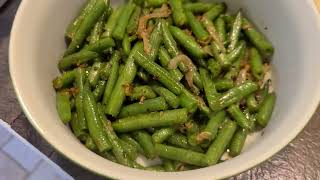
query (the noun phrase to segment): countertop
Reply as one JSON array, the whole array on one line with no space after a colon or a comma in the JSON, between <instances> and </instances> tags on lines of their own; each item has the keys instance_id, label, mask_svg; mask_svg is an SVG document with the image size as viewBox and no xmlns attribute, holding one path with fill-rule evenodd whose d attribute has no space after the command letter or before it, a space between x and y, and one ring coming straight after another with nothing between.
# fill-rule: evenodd
<instances>
[{"instance_id":1,"label":"countertop","mask_svg":"<svg viewBox=\"0 0 320 180\"><path fill-rule=\"evenodd\" d=\"M76 179L82 180L93 179L103 179L69 161L53 149L33 128L22 111L16 98L9 74L8 61L8 47L10 36L10 31L16 11L21 0L9 0L0 10L0 94L0 117L10 124L14 130L32 144ZM308 124L300 134L288 145L278 153L268 160L261 164L249 170L231 178L233 180L245 180L250 179L254 180L297 179L309 179L311 180L320 179L320 107L319 107Z\"/></svg>"}]
</instances>

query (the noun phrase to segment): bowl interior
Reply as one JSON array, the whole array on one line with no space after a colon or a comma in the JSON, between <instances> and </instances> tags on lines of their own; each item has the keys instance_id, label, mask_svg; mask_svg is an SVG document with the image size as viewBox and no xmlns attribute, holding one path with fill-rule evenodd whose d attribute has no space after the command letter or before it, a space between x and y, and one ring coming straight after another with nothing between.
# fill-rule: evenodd
<instances>
[{"instance_id":1,"label":"bowl interior","mask_svg":"<svg viewBox=\"0 0 320 180\"><path fill-rule=\"evenodd\" d=\"M55 107L55 94L51 83L52 79L58 75L57 63L65 49L63 34L68 24L76 15L84 0L50 0L46 1L40 0L24 0L21 4L12 30L10 46L10 71L16 93L23 108L30 121L43 137L59 151L75 162L97 173L118 179L125 179L129 177L133 179L175 179L179 178L190 179L220 179L243 171L265 160L278 151L293 139L305 125L313 113L320 98L320 90L319 83L320 71L318 71L320 64L315 54L320 46L320 38L317 15L311 1L271 0L258 1L254 0L244 0L240 1L226 0L231 9L235 10L241 7L245 13L274 44L276 51L273 59L274 73L274 85L278 97L274 113L269 126L265 129L263 134L256 134L247 141L245 149L242 155L217 165L192 171L171 173L159 173L143 171L129 168L113 163L98 156L86 149L73 135L69 129L59 119ZM113 4L123 2L114 0Z\"/></svg>"}]
</instances>

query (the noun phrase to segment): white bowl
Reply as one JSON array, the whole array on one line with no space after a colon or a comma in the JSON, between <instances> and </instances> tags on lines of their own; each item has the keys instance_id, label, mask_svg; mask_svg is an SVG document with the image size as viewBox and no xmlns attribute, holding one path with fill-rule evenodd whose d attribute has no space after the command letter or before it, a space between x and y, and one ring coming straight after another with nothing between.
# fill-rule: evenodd
<instances>
[{"instance_id":1,"label":"white bowl","mask_svg":"<svg viewBox=\"0 0 320 180\"><path fill-rule=\"evenodd\" d=\"M227 0L231 9L240 8L250 17L275 45L276 51L273 61L275 76L275 87L278 97L273 117L263 136L255 137L255 141L249 142L241 155L223 163L213 166L191 171L169 173L151 172L128 168L104 159L87 150L73 135L69 129L59 119L55 107L55 92L52 87L51 80L58 75L57 63L65 49L63 34L68 24L73 18L84 1L76 0L23 0L17 13L11 34L10 49L10 71L15 90L26 115L32 124L39 132L53 147L76 163L92 171L105 176L120 179L190 179L219 179L234 175L253 167L269 158L290 142L305 126L317 107L320 97L320 66L319 55L320 41L319 18L312 0L299 1L285 0L243 0L239 1Z\"/></svg>"}]
</instances>

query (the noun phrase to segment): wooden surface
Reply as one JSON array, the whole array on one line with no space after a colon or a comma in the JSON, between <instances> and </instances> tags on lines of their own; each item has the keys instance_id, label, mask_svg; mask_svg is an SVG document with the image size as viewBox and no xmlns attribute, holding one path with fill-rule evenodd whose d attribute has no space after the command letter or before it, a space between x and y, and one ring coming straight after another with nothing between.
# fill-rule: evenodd
<instances>
[{"instance_id":1,"label":"wooden surface","mask_svg":"<svg viewBox=\"0 0 320 180\"><path fill-rule=\"evenodd\" d=\"M10 35L10 31L16 10L21 0L9 0L5 6L0 9L0 118L4 120L10 124L14 130L26 139L43 153L60 166L77 180L99 180L105 178L99 177L88 171L78 166L71 162L51 148L49 144L35 131L28 121L21 109L17 101L10 79L8 67L8 47ZM240 180L269 180L280 179L278 180L295 179L302 180L306 179L315 180L320 179L320 106L310 121L303 131L288 145L281 151L265 162L243 173L229 179ZM319 5L320 5L320 0L316 0Z\"/></svg>"}]
</instances>

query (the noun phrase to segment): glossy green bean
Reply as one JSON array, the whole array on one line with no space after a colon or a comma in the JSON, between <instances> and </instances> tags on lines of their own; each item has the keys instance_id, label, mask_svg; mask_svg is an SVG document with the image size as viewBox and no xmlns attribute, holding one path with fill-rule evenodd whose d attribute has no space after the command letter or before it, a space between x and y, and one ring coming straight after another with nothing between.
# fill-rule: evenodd
<instances>
[{"instance_id":1,"label":"glossy green bean","mask_svg":"<svg viewBox=\"0 0 320 180\"><path fill-rule=\"evenodd\" d=\"M105 105L109 105L108 102L110 98L112 92L118 77L119 71L119 63L121 56L119 51L115 51L112 56L110 61L111 63L111 69L110 73L104 93L102 103Z\"/></svg>"},{"instance_id":2,"label":"glossy green bean","mask_svg":"<svg viewBox=\"0 0 320 180\"><path fill-rule=\"evenodd\" d=\"M117 40L122 40L126 31L127 26L129 22L131 15L133 12L136 6L132 1L131 1L127 3L124 8L117 20L117 23L112 33L112 37L116 39Z\"/></svg>"},{"instance_id":3,"label":"glossy green bean","mask_svg":"<svg viewBox=\"0 0 320 180\"><path fill-rule=\"evenodd\" d=\"M182 107L187 109L189 111L187 112L194 113L197 109L198 107L197 102L198 101L196 101L192 98L191 98L187 95L184 93L183 93L178 97L179 99L179 103L181 106Z\"/></svg>"},{"instance_id":4,"label":"glossy green bean","mask_svg":"<svg viewBox=\"0 0 320 180\"><path fill-rule=\"evenodd\" d=\"M138 27L139 21L139 20L142 10L140 6L136 6L129 20L128 24L126 28L126 32L131 35L137 34L136 33Z\"/></svg>"},{"instance_id":5,"label":"glossy green bean","mask_svg":"<svg viewBox=\"0 0 320 180\"><path fill-rule=\"evenodd\" d=\"M108 13L106 10L99 19L98 21L95 25L91 31L90 36L89 35L88 40L89 44L93 44L99 41L101 37L103 30L104 26L104 22L108 15Z\"/></svg>"},{"instance_id":6,"label":"glossy green bean","mask_svg":"<svg viewBox=\"0 0 320 180\"><path fill-rule=\"evenodd\" d=\"M109 37L105 38L104 38L97 41L96 43L88 45L89 46L84 47L82 51L91 51L95 52L100 53L106 50L107 49L115 46L115 41L111 38L107 38Z\"/></svg>"},{"instance_id":7,"label":"glossy green bean","mask_svg":"<svg viewBox=\"0 0 320 180\"><path fill-rule=\"evenodd\" d=\"M202 68L200 68L200 76L202 81L204 85L205 96L208 102L209 106L212 110L214 110L217 104L219 97L219 95L216 90L215 85L209 75L209 73L206 69Z\"/></svg>"},{"instance_id":8,"label":"glossy green bean","mask_svg":"<svg viewBox=\"0 0 320 180\"><path fill-rule=\"evenodd\" d=\"M138 152L136 148L130 144L126 142L121 139L119 139L119 142L120 144L124 150L124 151L129 158L134 161L136 160L138 156Z\"/></svg>"},{"instance_id":9,"label":"glossy green bean","mask_svg":"<svg viewBox=\"0 0 320 180\"><path fill-rule=\"evenodd\" d=\"M275 93L271 93L266 96L261 105L256 116L256 119L259 125L263 126L261 127L266 127L271 118L272 113L275 105L276 97Z\"/></svg>"},{"instance_id":10,"label":"glossy green bean","mask_svg":"<svg viewBox=\"0 0 320 180\"><path fill-rule=\"evenodd\" d=\"M152 141L152 137L145 131L144 130L141 130L133 132L133 136L135 140L137 140L139 144L140 144L143 149L145 153L145 156L149 159L153 159L157 156L154 145Z\"/></svg>"},{"instance_id":11,"label":"glossy green bean","mask_svg":"<svg viewBox=\"0 0 320 180\"><path fill-rule=\"evenodd\" d=\"M190 54L196 58L202 58L206 56L206 54L199 44L193 39L193 37L187 34L179 28L174 26L169 26L169 29L174 38L180 43L180 45L184 47Z\"/></svg>"},{"instance_id":12,"label":"glossy green bean","mask_svg":"<svg viewBox=\"0 0 320 180\"><path fill-rule=\"evenodd\" d=\"M210 9L210 10L205 13L204 13L203 17L204 16L211 21L213 21L222 13L226 10L226 4L224 3L219 3L215 5Z\"/></svg>"},{"instance_id":13,"label":"glossy green bean","mask_svg":"<svg viewBox=\"0 0 320 180\"><path fill-rule=\"evenodd\" d=\"M144 154L144 151L139 143L133 138L129 135L127 134L121 134L120 137L122 140L130 144L135 147L140 154Z\"/></svg>"},{"instance_id":14,"label":"glossy green bean","mask_svg":"<svg viewBox=\"0 0 320 180\"><path fill-rule=\"evenodd\" d=\"M188 25L190 26L193 33L197 39L201 42L205 42L209 39L209 35L207 31L204 28L198 19L194 16L192 12L186 9L185 14L187 18Z\"/></svg>"},{"instance_id":15,"label":"glossy green bean","mask_svg":"<svg viewBox=\"0 0 320 180\"><path fill-rule=\"evenodd\" d=\"M137 73L137 77L143 81L145 82L149 82L149 81L151 78L149 74L145 72L143 68L139 68Z\"/></svg>"},{"instance_id":16,"label":"glossy green bean","mask_svg":"<svg viewBox=\"0 0 320 180\"><path fill-rule=\"evenodd\" d=\"M259 87L256 83L252 82L246 82L233 88L221 95L217 102L217 106L216 106L212 109L215 111L219 111L233 104L238 102L243 98L247 96L256 91Z\"/></svg>"},{"instance_id":17,"label":"glossy green bean","mask_svg":"<svg viewBox=\"0 0 320 180\"><path fill-rule=\"evenodd\" d=\"M218 74L219 76L222 70L222 66L214 59L209 59L208 61L208 65L207 67L211 74L211 76L213 79L217 77L218 77Z\"/></svg>"},{"instance_id":18,"label":"glossy green bean","mask_svg":"<svg viewBox=\"0 0 320 180\"><path fill-rule=\"evenodd\" d=\"M245 51L246 47L246 42L244 41L240 41L238 44L238 45L233 51L228 54L227 55L226 57L229 64L231 64L238 59L243 51Z\"/></svg>"},{"instance_id":19,"label":"glossy green bean","mask_svg":"<svg viewBox=\"0 0 320 180\"><path fill-rule=\"evenodd\" d=\"M172 146L169 146L161 144L155 144L155 150L160 157L168 159L182 162L198 166L206 166L205 160L206 156L204 154L181 148L177 148Z\"/></svg>"},{"instance_id":20,"label":"glossy green bean","mask_svg":"<svg viewBox=\"0 0 320 180\"><path fill-rule=\"evenodd\" d=\"M228 153L233 157L238 156L241 152L243 148L245 141L247 137L247 131L244 129L239 128L235 133L230 143L229 148L230 152Z\"/></svg>"},{"instance_id":21,"label":"glossy green bean","mask_svg":"<svg viewBox=\"0 0 320 180\"><path fill-rule=\"evenodd\" d=\"M129 56L125 64L123 72L119 74L119 76L110 96L106 110L106 113L115 117L117 116L121 109L123 102L125 98L125 91L124 86L126 86L130 85L136 76L137 68L135 64L133 56L137 50L143 50L143 44L141 43L137 43L134 47Z\"/></svg>"},{"instance_id":22,"label":"glossy green bean","mask_svg":"<svg viewBox=\"0 0 320 180\"><path fill-rule=\"evenodd\" d=\"M151 112L158 111L168 110L168 106L164 98L162 97L157 97L157 98L145 100L142 102L140 102L128 105L123 107L120 112L118 117L121 118L134 115Z\"/></svg>"},{"instance_id":23,"label":"glossy green bean","mask_svg":"<svg viewBox=\"0 0 320 180\"><path fill-rule=\"evenodd\" d=\"M167 172L171 172L175 171L174 166L172 161L168 159L163 159L163 166L165 171Z\"/></svg>"},{"instance_id":24,"label":"glossy green bean","mask_svg":"<svg viewBox=\"0 0 320 180\"><path fill-rule=\"evenodd\" d=\"M64 88L70 85L74 82L76 76L76 72L75 70L72 70L64 72L62 74L54 79L52 83L53 83L53 87L57 90Z\"/></svg>"},{"instance_id":25,"label":"glossy green bean","mask_svg":"<svg viewBox=\"0 0 320 180\"><path fill-rule=\"evenodd\" d=\"M121 15L124 8L124 6L121 6L119 7L112 12L108 19L106 24L105 25L104 30L105 28L105 31L102 36L105 37L111 37L112 35L112 33L116 25L120 15Z\"/></svg>"},{"instance_id":26,"label":"glossy green bean","mask_svg":"<svg viewBox=\"0 0 320 180\"><path fill-rule=\"evenodd\" d=\"M162 46L159 50L159 60L161 64L173 77L179 81L183 78L183 74L181 73L179 69L169 69L168 67L169 61L170 63L171 58L167 50L163 47Z\"/></svg>"},{"instance_id":27,"label":"glossy green bean","mask_svg":"<svg viewBox=\"0 0 320 180\"><path fill-rule=\"evenodd\" d=\"M188 114L186 109L177 109L173 110L169 110L160 112L155 112L146 114L142 114L128 117L120 119L112 123L113 128L118 132L128 132L141 129L149 128L162 127L176 125L186 122L188 117L187 118Z\"/></svg>"},{"instance_id":28,"label":"glossy green bean","mask_svg":"<svg viewBox=\"0 0 320 180\"><path fill-rule=\"evenodd\" d=\"M179 98L173 93L167 89L163 87L162 87L159 85L153 85L151 86L155 93L163 97L166 101L171 107L176 109L177 107L178 109L179 103Z\"/></svg>"},{"instance_id":29,"label":"glossy green bean","mask_svg":"<svg viewBox=\"0 0 320 180\"><path fill-rule=\"evenodd\" d=\"M230 89L234 87L234 82L230 79L219 79L215 81L214 82L216 90L220 92L221 91L225 91Z\"/></svg>"},{"instance_id":30,"label":"glossy green bean","mask_svg":"<svg viewBox=\"0 0 320 180\"><path fill-rule=\"evenodd\" d=\"M150 61L155 61L158 56L159 49L162 42L162 21L158 21L155 25L154 29L150 35L149 41L150 45L150 52L148 53Z\"/></svg>"},{"instance_id":31,"label":"glossy green bean","mask_svg":"<svg viewBox=\"0 0 320 180\"><path fill-rule=\"evenodd\" d=\"M71 120L72 116L71 109L70 99L70 95L69 92L65 91L58 91L56 95L56 107L58 114L60 118L63 123L67 123Z\"/></svg>"},{"instance_id":32,"label":"glossy green bean","mask_svg":"<svg viewBox=\"0 0 320 180\"><path fill-rule=\"evenodd\" d=\"M253 129L254 125L254 124L250 119L246 118L245 114L243 113L239 107L239 105L234 105L236 104L232 105L227 109L227 110L231 117L236 121L239 126L245 129L250 131L251 130Z\"/></svg>"},{"instance_id":33,"label":"glossy green bean","mask_svg":"<svg viewBox=\"0 0 320 180\"><path fill-rule=\"evenodd\" d=\"M154 143L162 143L168 139L171 135L173 135L176 130L176 128L172 127L165 127L167 128L162 128L158 130L153 133L152 138Z\"/></svg>"},{"instance_id":34,"label":"glossy green bean","mask_svg":"<svg viewBox=\"0 0 320 180\"><path fill-rule=\"evenodd\" d=\"M257 80L261 80L262 79L264 75L264 71L262 58L259 52L256 48L251 48L250 51L250 68L251 72L253 75Z\"/></svg>"},{"instance_id":35,"label":"glossy green bean","mask_svg":"<svg viewBox=\"0 0 320 180\"><path fill-rule=\"evenodd\" d=\"M132 101L134 100L138 100L151 99L156 97L157 96L155 92L154 92L150 86L144 85L143 86L139 86L133 87L132 91L129 92L125 95L129 96Z\"/></svg>"},{"instance_id":36,"label":"glossy green bean","mask_svg":"<svg viewBox=\"0 0 320 180\"><path fill-rule=\"evenodd\" d=\"M250 94L246 100L246 104L247 106L249 111L251 112L255 112L259 109L259 105L257 100L256 99L255 94L251 94L251 96Z\"/></svg>"},{"instance_id":37,"label":"glossy green bean","mask_svg":"<svg viewBox=\"0 0 320 180\"><path fill-rule=\"evenodd\" d=\"M195 2L191 3L188 3L184 4L184 9L190 11L194 13L204 13L208 11L214 6L215 6L215 4L202 2Z\"/></svg>"},{"instance_id":38,"label":"glossy green bean","mask_svg":"<svg viewBox=\"0 0 320 180\"><path fill-rule=\"evenodd\" d=\"M88 81L90 83L91 87L95 87L97 84L100 77L98 76L100 76L100 72L104 66L106 64L104 64L100 62L95 62L92 66L92 67L89 72Z\"/></svg>"},{"instance_id":39,"label":"glossy green bean","mask_svg":"<svg viewBox=\"0 0 320 180\"><path fill-rule=\"evenodd\" d=\"M222 155L225 151L233 136L235 132L237 127L236 123L230 120L227 120L224 124L222 128L223 129L220 129L217 136L213 142L210 146L205 156L206 156L206 164L209 165L213 165L217 163L220 159Z\"/></svg>"},{"instance_id":40,"label":"glossy green bean","mask_svg":"<svg viewBox=\"0 0 320 180\"><path fill-rule=\"evenodd\" d=\"M255 28L251 22L249 22L249 20L243 17L242 28L244 30L245 34L253 45L260 51L260 53L264 55L265 56L269 56L273 55L274 51L274 48L272 44L267 40L265 36L256 29Z\"/></svg>"},{"instance_id":41,"label":"glossy green bean","mask_svg":"<svg viewBox=\"0 0 320 180\"><path fill-rule=\"evenodd\" d=\"M67 49L64 55L67 56L79 50L82 46L82 44L87 36L90 32L92 28L93 28L95 24L107 8L109 5L109 0L105 1L106 0L96 0L96 2L95 4L90 11L85 17L79 27L77 31Z\"/></svg>"},{"instance_id":42,"label":"glossy green bean","mask_svg":"<svg viewBox=\"0 0 320 180\"><path fill-rule=\"evenodd\" d=\"M223 49L221 49L221 47L217 42L213 41L211 44L211 46L214 58L218 61L222 68L226 68L225 69L229 67L230 65L231 67L231 62L228 60L226 52L225 54Z\"/></svg>"},{"instance_id":43,"label":"glossy green bean","mask_svg":"<svg viewBox=\"0 0 320 180\"><path fill-rule=\"evenodd\" d=\"M214 24L215 24L216 30L219 37L221 41L225 44L226 44L227 40L227 33L226 24L223 18L224 17L221 17L217 18Z\"/></svg>"},{"instance_id":44,"label":"glossy green bean","mask_svg":"<svg viewBox=\"0 0 320 180\"><path fill-rule=\"evenodd\" d=\"M86 148L87 148L92 151L95 152L99 151L98 150L96 145L93 140L89 135L86 139L85 144Z\"/></svg>"},{"instance_id":45,"label":"glossy green bean","mask_svg":"<svg viewBox=\"0 0 320 180\"><path fill-rule=\"evenodd\" d=\"M229 43L228 48L228 52L230 52L234 50L235 49L238 42L241 29L242 25L242 14L240 10L237 14L236 18L232 26L231 30L229 34L230 34L228 39Z\"/></svg>"},{"instance_id":46,"label":"glossy green bean","mask_svg":"<svg viewBox=\"0 0 320 180\"><path fill-rule=\"evenodd\" d=\"M169 25L167 21L163 20L159 20L162 21L162 30L163 42L165 47L168 51L170 55L173 59L175 57L179 54L179 50L176 42L171 33L169 29Z\"/></svg>"},{"instance_id":47,"label":"glossy green bean","mask_svg":"<svg viewBox=\"0 0 320 180\"><path fill-rule=\"evenodd\" d=\"M186 24L187 22L187 18L184 11L183 5L183 1L181 0L169 0L170 8L171 6L172 12L174 14L172 14L174 21L175 25L180 26L182 26Z\"/></svg>"},{"instance_id":48,"label":"glossy green bean","mask_svg":"<svg viewBox=\"0 0 320 180\"><path fill-rule=\"evenodd\" d=\"M104 93L105 91L105 89L107 82L103 80L102 81L98 81L98 82L93 92L93 95L96 101L99 101Z\"/></svg>"},{"instance_id":49,"label":"glossy green bean","mask_svg":"<svg viewBox=\"0 0 320 180\"><path fill-rule=\"evenodd\" d=\"M102 80L108 81L106 80L108 80L111 73L112 64L110 59L110 62L107 62L104 66L100 71L99 74L99 78Z\"/></svg>"},{"instance_id":50,"label":"glossy green bean","mask_svg":"<svg viewBox=\"0 0 320 180\"><path fill-rule=\"evenodd\" d=\"M65 70L69 69L73 66L77 66L87 62L95 58L99 57L99 54L95 52L89 51L81 51L65 57L64 57L59 61L58 66L60 70Z\"/></svg>"}]
</instances>

